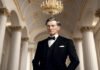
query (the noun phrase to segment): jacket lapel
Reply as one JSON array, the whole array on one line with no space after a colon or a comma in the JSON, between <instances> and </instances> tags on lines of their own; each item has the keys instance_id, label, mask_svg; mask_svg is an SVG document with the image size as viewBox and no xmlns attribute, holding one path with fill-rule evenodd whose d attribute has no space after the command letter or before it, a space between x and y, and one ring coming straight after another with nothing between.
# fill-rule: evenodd
<instances>
[{"instance_id":1,"label":"jacket lapel","mask_svg":"<svg viewBox=\"0 0 100 70\"><path fill-rule=\"evenodd\" d=\"M58 38L56 40L50 47L54 47L56 45L57 46L60 40L60 36L58 36ZM48 47L49 47L49 46L48 45Z\"/></svg>"}]
</instances>

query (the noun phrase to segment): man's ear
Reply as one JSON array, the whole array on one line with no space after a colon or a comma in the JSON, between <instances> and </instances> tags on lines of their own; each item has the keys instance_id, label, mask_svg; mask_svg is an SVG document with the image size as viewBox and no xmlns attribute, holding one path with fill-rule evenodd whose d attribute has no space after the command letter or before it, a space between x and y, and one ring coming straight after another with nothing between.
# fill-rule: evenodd
<instances>
[{"instance_id":1,"label":"man's ear","mask_svg":"<svg viewBox=\"0 0 100 70\"><path fill-rule=\"evenodd\" d=\"M62 27L58 26L58 30L62 29L60 28Z\"/></svg>"}]
</instances>

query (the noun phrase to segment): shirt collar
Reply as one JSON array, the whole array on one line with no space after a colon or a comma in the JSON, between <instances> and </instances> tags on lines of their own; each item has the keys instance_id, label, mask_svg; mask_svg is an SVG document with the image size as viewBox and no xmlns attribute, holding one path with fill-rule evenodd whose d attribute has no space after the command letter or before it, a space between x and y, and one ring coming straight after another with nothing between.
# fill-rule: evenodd
<instances>
[{"instance_id":1,"label":"shirt collar","mask_svg":"<svg viewBox=\"0 0 100 70\"><path fill-rule=\"evenodd\" d=\"M50 37L55 37L56 40L59 35L57 34L56 34Z\"/></svg>"}]
</instances>

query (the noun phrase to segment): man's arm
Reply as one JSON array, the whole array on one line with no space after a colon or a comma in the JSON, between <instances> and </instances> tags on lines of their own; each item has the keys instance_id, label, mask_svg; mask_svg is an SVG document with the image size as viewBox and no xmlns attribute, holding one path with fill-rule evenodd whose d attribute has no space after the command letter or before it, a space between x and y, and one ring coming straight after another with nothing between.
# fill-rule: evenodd
<instances>
[{"instance_id":1,"label":"man's arm","mask_svg":"<svg viewBox=\"0 0 100 70\"><path fill-rule=\"evenodd\" d=\"M37 46L37 47L36 51L35 56L32 62L33 66L33 70L41 70L39 69L40 67L39 63L40 59L41 54L40 56L41 50L40 41Z\"/></svg>"},{"instance_id":2,"label":"man's arm","mask_svg":"<svg viewBox=\"0 0 100 70\"><path fill-rule=\"evenodd\" d=\"M76 52L75 47L72 40L70 40L68 44L69 44L68 47L68 54L71 61L71 62L68 67L68 70L75 70L79 63L79 59Z\"/></svg>"}]
</instances>

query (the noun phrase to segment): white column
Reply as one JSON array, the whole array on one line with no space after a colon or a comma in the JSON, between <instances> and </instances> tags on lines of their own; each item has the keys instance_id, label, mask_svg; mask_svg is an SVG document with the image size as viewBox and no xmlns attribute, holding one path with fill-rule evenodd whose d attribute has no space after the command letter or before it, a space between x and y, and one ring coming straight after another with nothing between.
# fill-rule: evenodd
<instances>
[{"instance_id":1,"label":"white column","mask_svg":"<svg viewBox=\"0 0 100 70\"><path fill-rule=\"evenodd\" d=\"M27 70L31 70L30 65L31 62L32 64L31 60L31 56L30 58L31 54L31 53L29 49L28 48L28 53L27 64Z\"/></svg>"},{"instance_id":2,"label":"white column","mask_svg":"<svg viewBox=\"0 0 100 70\"><path fill-rule=\"evenodd\" d=\"M29 70L33 70L32 62L33 58L33 48L29 48L30 57L28 58L30 58L29 61L29 67L30 65Z\"/></svg>"},{"instance_id":3,"label":"white column","mask_svg":"<svg viewBox=\"0 0 100 70\"><path fill-rule=\"evenodd\" d=\"M28 38L26 37L24 38L22 38L22 46L21 50L22 48L21 53L21 59L20 70L26 70L27 68L27 62L28 50Z\"/></svg>"},{"instance_id":4,"label":"white column","mask_svg":"<svg viewBox=\"0 0 100 70\"><path fill-rule=\"evenodd\" d=\"M84 70L84 66L83 53L82 40L81 38L74 38L75 43L75 47L79 58L80 63L76 70Z\"/></svg>"},{"instance_id":5,"label":"white column","mask_svg":"<svg viewBox=\"0 0 100 70\"><path fill-rule=\"evenodd\" d=\"M1 67L1 63L2 55L3 45L5 33L6 26L7 18L7 14L8 16L6 8L0 8L0 65Z\"/></svg>"},{"instance_id":6,"label":"white column","mask_svg":"<svg viewBox=\"0 0 100 70\"><path fill-rule=\"evenodd\" d=\"M11 27L12 33L12 39L11 44L10 55L8 67L8 70L19 70L19 61L20 53L21 39L21 27L19 26L20 27L16 26L18 27Z\"/></svg>"},{"instance_id":7,"label":"white column","mask_svg":"<svg viewBox=\"0 0 100 70\"><path fill-rule=\"evenodd\" d=\"M83 48L84 56L84 60L85 70L98 70L97 56L96 53L95 44L94 39L93 30L92 32L93 27L82 27L81 29L83 37Z\"/></svg>"}]
</instances>

